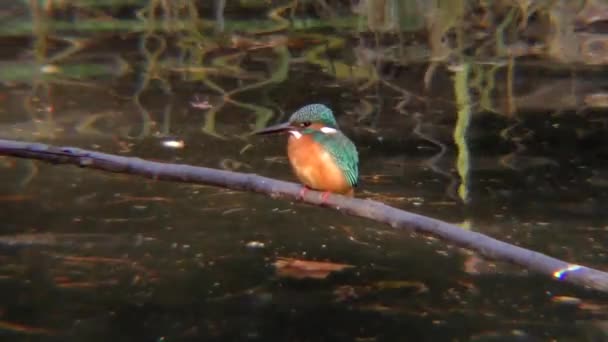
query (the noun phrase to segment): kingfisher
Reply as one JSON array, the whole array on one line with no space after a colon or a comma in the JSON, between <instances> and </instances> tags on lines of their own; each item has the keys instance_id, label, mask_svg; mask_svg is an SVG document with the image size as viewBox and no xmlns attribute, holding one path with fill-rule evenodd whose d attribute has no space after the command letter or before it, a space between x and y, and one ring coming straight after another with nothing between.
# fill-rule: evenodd
<instances>
[{"instance_id":1,"label":"kingfisher","mask_svg":"<svg viewBox=\"0 0 608 342\"><path fill-rule=\"evenodd\" d=\"M300 194L302 198L308 189L323 191L323 201L331 193L336 193L354 197L354 189L357 185L359 176L358 167L359 158L357 149L353 142L340 131L331 109L323 104L310 104L302 107L293 113L287 122L268 127L254 133L260 135L282 133L288 133L287 153L292 169L297 177L304 186Z\"/></svg>"}]
</instances>

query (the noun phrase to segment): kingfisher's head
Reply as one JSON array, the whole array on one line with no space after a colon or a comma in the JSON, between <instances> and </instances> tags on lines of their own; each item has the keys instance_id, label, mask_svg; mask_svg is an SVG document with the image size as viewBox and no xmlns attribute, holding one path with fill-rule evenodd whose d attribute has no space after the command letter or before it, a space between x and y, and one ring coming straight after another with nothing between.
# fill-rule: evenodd
<instances>
[{"instance_id":1,"label":"kingfisher's head","mask_svg":"<svg viewBox=\"0 0 608 342\"><path fill-rule=\"evenodd\" d=\"M310 104L300 108L292 114L287 122L271 126L254 133L260 135L278 133L288 132L297 137L301 135L301 131L308 129L316 129L324 133L334 133L338 130L338 125L330 108L322 104Z\"/></svg>"}]
</instances>

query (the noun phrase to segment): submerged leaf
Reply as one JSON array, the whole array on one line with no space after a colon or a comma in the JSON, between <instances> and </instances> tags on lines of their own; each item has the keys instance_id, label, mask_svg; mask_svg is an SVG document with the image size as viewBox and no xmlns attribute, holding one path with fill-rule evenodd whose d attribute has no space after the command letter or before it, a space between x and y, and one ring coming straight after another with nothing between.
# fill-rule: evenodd
<instances>
[{"instance_id":1,"label":"submerged leaf","mask_svg":"<svg viewBox=\"0 0 608 342\"><path fill-rule=\"evenodd\" d=\"M418 293L428 292L428 287L423 283L418 281L398 280L390 280L386 281L378 281L373 284L376 288L380 290L395 289L401 289L410 288L416 290L417 294Z\"/></svg>"},{"instance_id":2,"label":"submerged leaf","mask_svg":"<svg viewBox=\"0 0 608 342\"><path fill-rule=\"evenodd\" d=\"M279 258L274 264L278 277L283 277L299 279L307 278L318 279L324 279L332 272L341 271L345 269L354 267L353 265L333 263L331 262L325 262L311 261L289 258Z\"/></svg>"}]
</instances>

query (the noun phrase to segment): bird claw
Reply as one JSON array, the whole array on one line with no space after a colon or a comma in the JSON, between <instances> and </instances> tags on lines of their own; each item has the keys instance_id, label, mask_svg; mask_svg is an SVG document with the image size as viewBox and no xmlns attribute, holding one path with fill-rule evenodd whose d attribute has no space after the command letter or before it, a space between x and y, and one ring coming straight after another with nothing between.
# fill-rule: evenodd
<instances>
[{"instance_id":1,"label":"bird claw","mask_svg":"<svg viewBox=\"0 0 608 342\"><path fill-rule=\"evenodd\" d=\"M300 190L298 195L298 199L303 201L306 194L310 189L306 186L303 186ZM332 192L327 191L325 192L323 192L321 196L321 204L325 204L331 193Z\"/></svg>"},{"instance_id":2,"label":"bird claw","mask_svg":"<svg viewBox=\"0 0 608 342\"><path fill-rule=\"evenodd\" d=\"M326 204L326 202L330 194L330 192L328 191L326 192L324 192L321 197L321 204Z\"/></svg>"},{"instance_id":3,"label":"bird claw","mask_svg":"<svg viewBox=\"0 0 608 342\"><path fill-rule=\"evenodd\" d=\"M299 192L298 198L299 200L303 200L305 195L308 191L309 190L308 187L304 186L303 186Z\"/></svg>"}]
</instances>

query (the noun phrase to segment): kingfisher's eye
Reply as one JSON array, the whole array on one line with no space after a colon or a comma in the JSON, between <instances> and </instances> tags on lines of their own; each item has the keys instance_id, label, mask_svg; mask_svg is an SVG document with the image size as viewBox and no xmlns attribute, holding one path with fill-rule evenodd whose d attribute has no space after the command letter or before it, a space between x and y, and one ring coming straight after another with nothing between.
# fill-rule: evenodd
<instances>
[{"instance_id":1,"label":"kingfisher's eye","mask_svg":"<svg viewBox=\"0 0 608 342\"><path fill-rule=\"evenodd\" d=\"M306 121L304 123L303 121L300 125L302 126L300 127L307 127L311 125L311 122L310 121Z\"/></svg>"}]
</instances>

